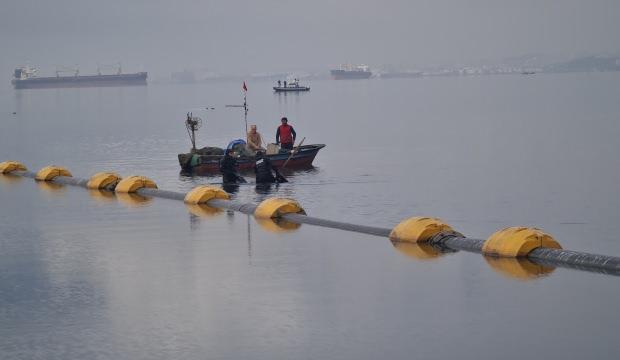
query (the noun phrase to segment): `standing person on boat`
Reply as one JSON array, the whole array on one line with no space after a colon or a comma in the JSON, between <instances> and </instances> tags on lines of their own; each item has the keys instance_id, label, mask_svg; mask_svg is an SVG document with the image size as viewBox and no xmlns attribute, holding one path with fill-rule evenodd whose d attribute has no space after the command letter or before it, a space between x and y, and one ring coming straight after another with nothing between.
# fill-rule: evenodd
<instances>
[{"instance_id":1,"label":"standing person on boat","mask_svg":"<svg viewBox=\"0 0 620 360\"><path fill-rule=\"evenodd\" d=\"M286 178L280 174L275 166L273 166L269 158L265 156L263 151L260 150L256 152L255 161L254 171L256 176L256 184L273 183L279 183L288 182ZM275 173L275 177L272 171L272 169Z\"/></svg>"},{"instance_id":2,"label":"standing person on boat","mask_svg":"<svg viewBox=\"0 0 620 360\"><path fill-rule=\"evenodd\" d=\"M278 87L281 87L281 80L278 80L277 83L278 83Z\"/></svg>"},{"instance_id":3,"label":"standing person on boat","mask_svg":"<svg viewBox=\"0 0 620 360\"><path fill-rule=\"evenodd\" d=\"M255 152L259 150L265 150L262 146L262 138L261 134L257 132L257 126L255 125L251 125L250 130L247 135L247 149L253 152Z\"/></svg>"},{"instance_id":4,"label":"standing person on boat","mask_svg":"<svg viewBox=\"0 0 620 360\"><path fill-rule=\"evenodd\" d=\"M292 150L293 148L296 137L296 133L293 127L288 124L288 120L286 117L282 117L281 121L281 125L277 128L276 137L276 144L281 144L282 149Z\"/></svg>"},{"instance_id":5,"label":"standing person on boat","mask_svg":"<svg viewBox=\"0 0 620 360\"><path fill-rule=\"evenodd\" d=\"M220 160L219 167L221 173L223 177L223 184L229 184L246 183L246 181L243 177L239 175L238 170L238 165L234 155L233 149L226 149L224 157Z\"/></svg>"}]
</instances>

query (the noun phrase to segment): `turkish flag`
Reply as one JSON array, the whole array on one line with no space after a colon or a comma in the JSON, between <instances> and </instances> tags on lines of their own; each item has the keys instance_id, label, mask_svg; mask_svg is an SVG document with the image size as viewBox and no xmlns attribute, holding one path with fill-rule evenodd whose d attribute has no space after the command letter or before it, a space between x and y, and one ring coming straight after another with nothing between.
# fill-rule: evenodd
<instances>
[{"instance_id":1,"label":"turkish flag","mask_svg":"<svg viewBox=\"0 0 620 360\"><path fill-rule=\"evenodd\" d=\"M243 83L243 91L246 92L247 92L248 89L247 88L245 81Z\"/></svg>"}]
</instances>

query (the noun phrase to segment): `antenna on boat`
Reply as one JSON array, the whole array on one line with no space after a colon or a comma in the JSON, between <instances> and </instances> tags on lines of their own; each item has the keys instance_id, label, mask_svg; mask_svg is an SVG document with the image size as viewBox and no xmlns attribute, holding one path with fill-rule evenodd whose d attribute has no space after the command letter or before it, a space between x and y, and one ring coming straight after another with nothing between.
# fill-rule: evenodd
<instances>
[{"instance_id":1,"label":"antenna on boat","mask_svg":"<svg viewBox=\"0 0 620 360\"><path fill-rule=\"evenodd\" d=\"M185 122L186 128L188 132L192 146L191 152L194 153L196 152L196 145L195 141L196 139L195 135L195 131L199 129L202 125L202 119L198 117L194 117L192 113L187 113L187 118Z\"/></svg>"}]
</instances>

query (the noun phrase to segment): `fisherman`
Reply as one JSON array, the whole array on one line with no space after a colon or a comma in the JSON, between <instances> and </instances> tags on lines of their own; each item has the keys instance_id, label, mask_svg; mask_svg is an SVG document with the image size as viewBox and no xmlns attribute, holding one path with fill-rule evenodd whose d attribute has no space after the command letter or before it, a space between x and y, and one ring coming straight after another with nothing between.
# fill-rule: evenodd
<instances>
[{"instance_id":1,"label":"fisherman","mask_svg":"<svg viewBox=\"0 0 620 360\"><path fill-rule=\"evenodd\" d=\"M261 134L257 132L257 126L255 125L251 125L250 130L247 135L247 149L253 153L259 150L265 150L262 146L262 138Z\"/></svg>"},{"instance_id":2,"label":"fisherman","mask_svg":"<svg viewBox=\"0 0 620 360\"><path fill-rule=\"evenodd\" d=\"M275 166L273 166L269 158L265 156L263 151L260 150L256 152L255 161L254 171L256 176L256 184L273 183L281 183L288 182L286 178L280 174ZM273 175L272 170L275 172L275 176Z\"/></svg>"},{"instance_id":3,"label":"fisherman","mask_svg":"<svg viewBox=\"0 0 620 360\"><path fill-rule=\"evenodd\" d=\"M278 80L277 83L278 83L278 87L281 87L281 80Z\"/></svg>"},{"instance_id":4,"label":"fisherman","mask_svg":"<svg viewBox=\"0 0 620 360\"><path fill-rule=\"evenodd\" d=\"M233 149L228 148L226 151L224 157L220 160L219 167L221 173L223 177L223 184L229 184L246 183L246 181L238 172L238 166L237 162L235 158Z\"/></svg>"},{"instance_id":5,"label":"fisherman","mask_svg":"<svg viewBox=\"0 0 620 360\"><path fill-rule=\"evenodd\" d=\"M284 88L288 87L287 86L287 81L286 80L282 83L284 84Z\"/></svg>"},{"instance_id":6,"label":"fisherman","mask_svg":"<svg viewBox=\"0 0 620 360\"><path fill-rule=\"evenodd\" d=\"M276 137L276 144L281 144L281 149L292 150L293 148L296 137L296 133L292 126L288 125L288 119L285 117L281 117L281 125L277 128Z\"/></svg>"}]
</instances>

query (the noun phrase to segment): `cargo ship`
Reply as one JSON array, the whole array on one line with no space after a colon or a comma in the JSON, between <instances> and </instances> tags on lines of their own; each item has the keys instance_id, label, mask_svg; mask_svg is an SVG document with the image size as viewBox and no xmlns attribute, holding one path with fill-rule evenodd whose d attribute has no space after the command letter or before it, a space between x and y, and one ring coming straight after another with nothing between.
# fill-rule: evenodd
<instances>
[{"instance_id":1,"label":"cargo ship","mask_svg":"<svg viewBox=\"0 0 620 360\"><path fill-rule=\"evenodd\" d=\"M334 69L330 71L332 78L336 80L349 79L367 79L371 77L372 73L367 65L356 65L346 64L344 65L340 65L339 69Z\"/></svg>"},{"instance_id":2,"label":"cargo ship","mask_svg":"<svg viewBox=\"0 0 620 360\"><path fill-rule=\"evenodd\" d=\"M27 66L15 69L12 83L15 89L46 88L77 87L92 87L115 86L125 86L146 85L147 76L147 72L130 73L122 74L119 66L117 74L101 74L100 70L97 75L79 75L79 70L73 69L73 75L69 76L61 76L58 70L55 77L38 77L36 69Z\"/></svg>"}]
</instances>

